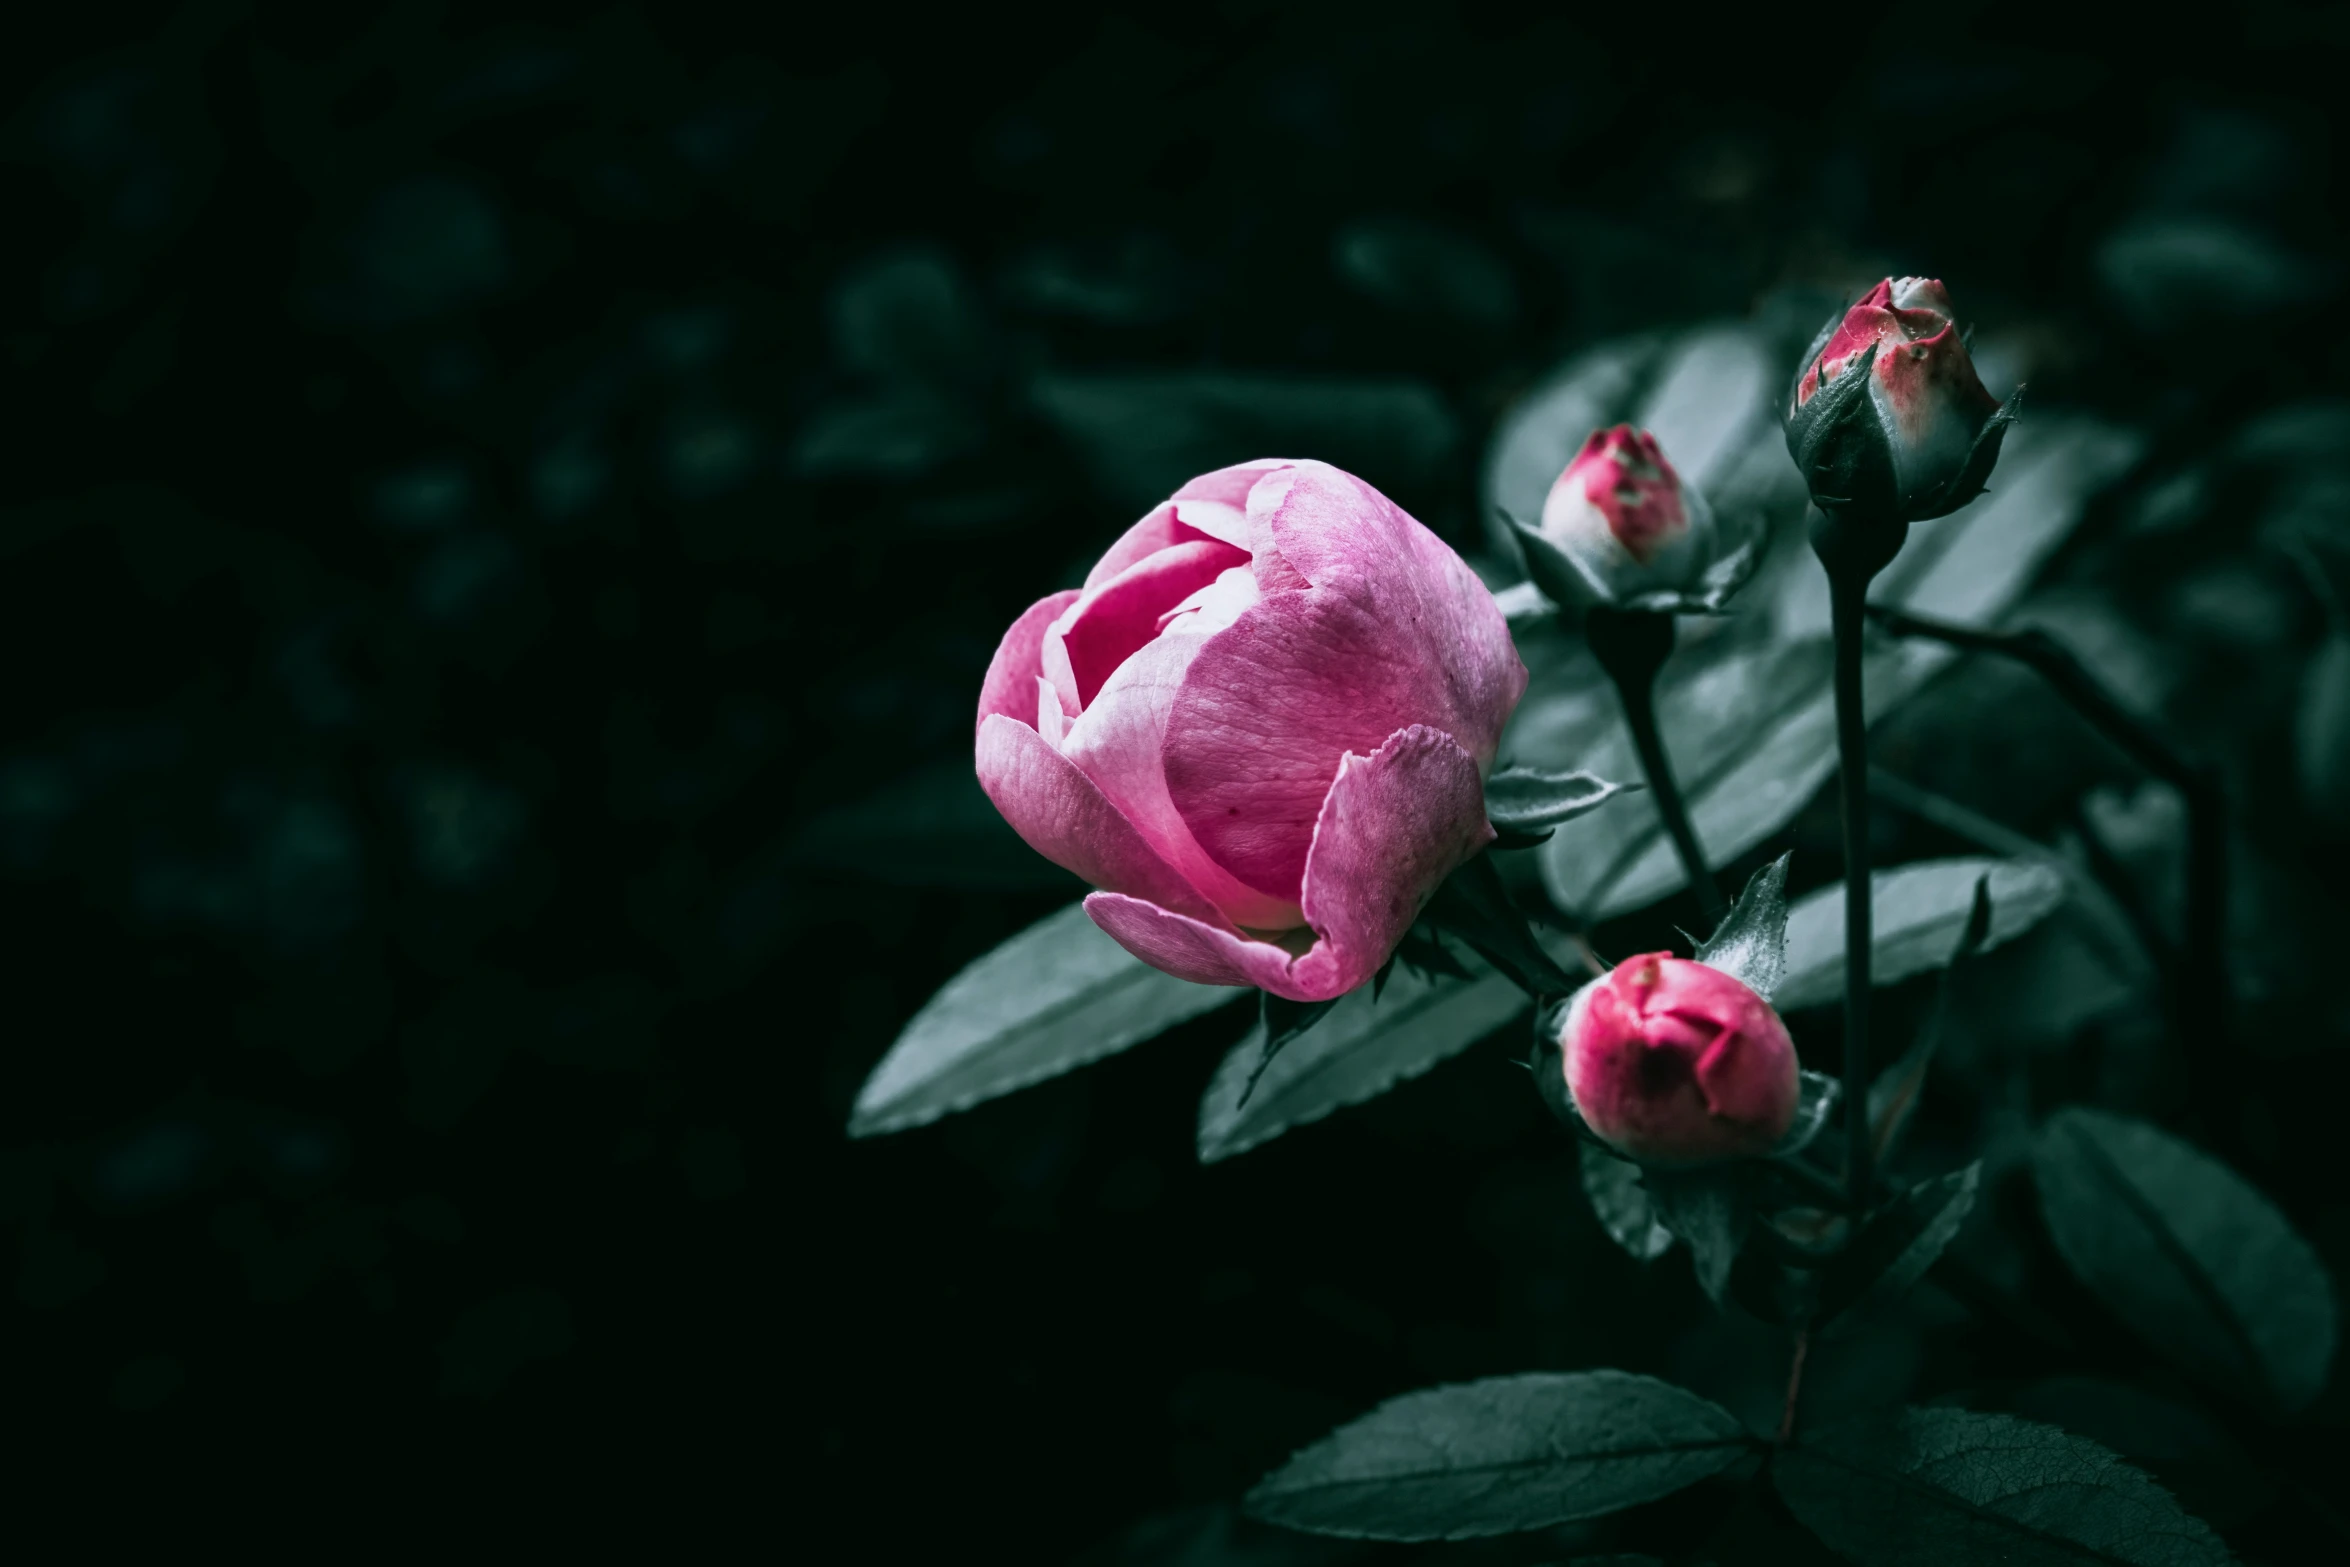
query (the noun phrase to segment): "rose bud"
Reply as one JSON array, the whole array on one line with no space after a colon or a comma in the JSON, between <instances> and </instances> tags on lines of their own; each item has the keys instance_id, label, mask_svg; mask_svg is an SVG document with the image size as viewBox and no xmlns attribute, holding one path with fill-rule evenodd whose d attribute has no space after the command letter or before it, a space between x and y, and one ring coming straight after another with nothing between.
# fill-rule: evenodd
<instances>
[{"instance_id":1,"label":"rose bud","mask_svg":"<svg viewBox=\"0 0 2350 1567\"><path fill-rule=\"evenodd\" d=\"M976 745L976 772L997 809L1032 847L1100 889L1085 901L1094 922L1146 963L1202 984L1252 985L1299 1002L1335 998L1374 975L1443 878L1492 840L1481 784L1528 677L1488 589L1453 551L1367 483L1321 462L1257 461L1198 477L1134 525L1094 567L1083 585L1034 604L1005 635L982 687Z\"/></svg>"},{"instance_id":2,"label":"rose bud","mask_svg":"<svg viewBox=\"0 0 2350 1567\"><path fill-rule=\"evenodd\" d=\"M1791 1127L1799 1099L1799 1066L1789 1033L1773 1009L1745 983L1703 963L1655 953L1628 959L1575 995L1559 1028L1564 1074L1575 1108L1596 1136L1637 1161L1666 1165L1690 1165L1767 1153Z\"/></svg>"},{"instance_id":3,"label":"rose bud","mask_svg":"<svg viewBox=\"0 0 2350 1567\"><path fill-rule=\"evenodd\" d=\"M1741 527L1723 527L1700 491L1683 483L1651 433L1622 425L1592 433L1552 486L1536 528L1515 524L1533 581L1557 603L1675 612L1703 612L1717 609L1752 572L1762 553L1764 517L1750 510L1741 513Z\"/></svg>"},{"instance_id":4,"label":"rose bud","mask_svg":"<svg viewBox=\"0 0 2350 1567\"><path fill-rule=\"evenodd\" d=\"M1984 388L1953 320L1950 299L1937 279L1897 278L1884 280L1817 336L1799 368L1790 396L1786 428L1789 448L1823 512L1851 511L1864 519L1907 522L1943 516L1980 494L1997 458L2005 427L2012 421L2020 389L2004 407Z\"/></svg>"}]
</instances>

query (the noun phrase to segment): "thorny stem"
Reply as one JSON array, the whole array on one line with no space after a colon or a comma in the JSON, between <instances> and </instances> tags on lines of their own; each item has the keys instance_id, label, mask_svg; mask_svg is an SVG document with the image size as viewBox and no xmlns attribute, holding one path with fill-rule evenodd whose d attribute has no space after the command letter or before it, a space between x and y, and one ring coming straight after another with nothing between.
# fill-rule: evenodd
<instances>
[{"instance_id":1,"label":"thorny stem","mask_svg":"<svg viewBox=\"0 0 2350 1567\"><path fill-rule=\"evenodd\" d=\"M1727 906L1697 838L1658 729L1653 698L1654 683L1678 633L1671 614L1595 607L1586 616L1586 635L1593 652L1616 685L1647 782L1697 901L1708 932L1721 921Z\"/></svg>"},{"instance_id":2,"label":"thorny stem","mask_svg":"<svg viewBox=\"0 0 2350 1567\"><path fill-rule=\"evenodd\" d=\"M1870 1073L1868 1034L1873 933L1868 821L1869 775L1863 695L1862 619L1869 574L1848 567L1829 569L1834 647L1834 694L1839 755L1843 855L1845 864L1845 996L1843 1084L1847 1126L1846 1186L1848 1203L1856 1214L1867 1208L1873 1188L1873 1143L1867 1108Z\"/></svg>"},{"instance_id":3,"label":"thorny stem","mask_svg":"<svg viewBox=\"0 0 2350 1567\"><path fill-rule=\"evenodd\" d=\"M2005 656L2033 670L2091 726L2154 776L2176 787L2185 802L2188 820L2187 885L2172 1000L2190 1077L2206 1107L2223 1103L2224 1067L2231 992L2225 948L2227 884L2226 801L2215 772L2182 756L2148 724L2116 700L2068 650L2041 631L1994 632L1961 626L1878 606L1867 611L1891 635L1927 637L1955 647ZM2223 1142L2231 1142L2235 1128L2216 1119L2210 1130Z\"/></svg>"},{"instance_id":4,"label":"thorny stem","mask_svg":"<svg viewBox=\"0 0 2350 1567\"><path fill-rule=\"evenodd\" d=\"M1784 1401L1782 1417L1775 1439L1777 1445L1783 1447L1791 1443L1793 1438L1802 1376L1808 1352L1809 1334L1808 1326L1796 1330L1791 1363Z\"/></svg>"}]
</instances>

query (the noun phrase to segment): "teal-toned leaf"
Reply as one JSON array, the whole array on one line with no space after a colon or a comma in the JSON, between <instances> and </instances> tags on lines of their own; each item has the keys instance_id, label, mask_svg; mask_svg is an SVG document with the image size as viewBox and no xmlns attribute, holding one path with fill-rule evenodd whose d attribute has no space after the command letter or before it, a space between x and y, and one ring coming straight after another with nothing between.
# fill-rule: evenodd
<instances>
[{"instance_id":1,"label":"teal-toned leaf","mask_svg":"<svg viewBox=\"0 0 2350 1567\"><path fill-rule=\"evenodd\" d=\"M1436 389L1416 380L1292 377L1213 370L1139 373L1052 373L1032 383L1032 397L1040 412L1078 449L1101 491L1126 510L1137 515L1201 472L1275 453L1310 453L1390 490L1420 486L1438 475L1459 442L1458 425Z\"/></svg>"},{"instance_id":2,"label":"teal-toned leaf","mask_svg":"<svg viewBox=\"0 0 2350 1567\"><path fill-rule=\"evenodd\" d=\"M1614 1155L1591 1141L1578 1141L1583 1188L1602 1227L1629 1254L1643 1262L1653 1261L1670 1248L1674 1235L1658 1221L1653 1202L1642 1184L1640 1166Z\"/></svg>"},{"instance_id":3,"label":"teal-toned leaf","mask_svg":"<svg viewBox=\"0 0 2350 1567\"><path fill-rule=\"evenodd\" d=\"M1523 1374L1431 1389L1398 1397L1304 1450L1247 1494L1245 1509L1258 1519L1309 1532L1385 1540L1459 1539L1525 1531L1604 1514L1666 1496L1730 1467L1752 1449L1739 1420L1716 1405L1662 1381L1618 1371Z\"/></svg>"},{"instance_id":4,"label":"teal-toned leaf","mask_svg":"<svg viewBox=\"0 0 2350 1567\"><path fill-rule=\"evenodd\" d=\"M1644 786L1612 782L1583 771L1553 773L1509 766L1495 772L1485 783L1485 800L1488 819L1500 832L1524 835L1545 832L1603 804L1617 795Z\"/></svg>"},{"instance_id":5,"label":"teal-toned leaf","mask_svg":"<svg viewBox=\"0 0 2350 1567\"><path fill-rule=\"evenodd\" d=\"M1813 1141L1828 1124L1841 1100L1841 1085L1838 1080L1825 1074L1806 1069L1799 1072L1799 1098L1794 1118L1788 1131L1771 1151L1772 1157L1787 1158L1799 1153Z\"/></svg>"},{"instance_id":6,"label":"teal-toned leaf","mask_svg":"<svg viewBox=\"0 0 2350 1567\"><path fill-rule=\"evenodd\" d=\"M1752 1210L1747 1198L1745 1172L1727 1165L1691 1170L1671 1170L1644 1166L1640 1180L1651 1201L1658 1222L1690 1247L1697 1282L1712 1302L1722 1303L1738 1253L1751 1230Z\"/></svg>"},{"instance_id":7,"label":"teal-toned leaf","mask_svg":"<svg viewBox=\"0 0 2350 1567\"><path fill-rule=\"evenodd\" d=\"M1834 773L1835 749L1825 578L1813 563L1790 559L1783 548L1720 634L1675 655L1657 684L1659 724L1708 863L1721 864L1747 852L1785 825ZM1902 555L1879 579L1874 601L1974 624L1994 624L2077 520L2090 497L2135 457L2136 438L2087 421L2052 416L2026 420L2012 432L1990 493L1948 517L1916 526ZM1556 903L1588 920L1603 920L1641 908L1679 889L1686 881L1651 799L1638 795L1561 828L1540 854L1545 886ZM1528 766L1571 762L1610 776L1636 776L1637 758L1619 716L1596 702L1540 699L1528 703L1504 740L1510 754ZM1872 722L1907 699L1955 656L1944 646L1913 641L1872 644L1864 672L1865 709Z\"/></svg>"},{"instance_id":8,"label":"teal-toned leaf","mask_svg":"<svg viewBox=\"0 0 2350 1567\"><path fill-rule=\"evenodd\" d=\"M2187 1510L2222 1529L2258 1513L2275 1500L2278 1484L2256 1457L2209 1414L2184 1400L2159 1395L2127 1383L2087 1376L2059 1376L2020 1389L2011 1402L2012 1412L2098 1442L2141 1467L2172 1491Z\"/></svg>"},{"instance_id":9,"label":"teal-toned leaf","mask_svg":"<svg viewBox=\"0 0 2350 1567\"><path fill-rule=\"evenodd\" d=\"M1452 873L1438 888L1425 909L1426 923L1472 948L1531 995L1562 996L1576 991L1580 982L1566 973L1536 938L1534 930L1512 900L1490 853L1479 853Z\"/></svg>"},{"instance_id":10,"label":"teal-toned leaf","mask_svg":"<svg viewBox=\"0 0 2350 1567\"><path fill-rule=\"evenodd\" d=\"M1952 962L1973 911L1976 884L1987 877L1992 916L1981 949L1993 948L2023 933L2055 909L2065 898L2065 879L2049 864L1983 857L1958 857L1917 862L1877 872L1872 876L1873 932L1871 980L1885 986ZM1842 996L1844 973L1844 885L1839 881L1797 900L1787 917L1787 973L1774 1002L1783 1011L1830 1003Z\"/></svg>"},{"instance_id":11,"label":"teal-toned leaf","mask_svg":"<svg viewBox=\"0 0 2350 1567\"><path fill-rule=\"evenodd\" d=\"M1517 312L1516 283L1504 263L1470 235L1422 220L1400 217L1381 217L1354 222L1340 231L1333 243L1333 266L1340 278L1362 295L1396 311L1436 317L1464 325L1491 329L1507 325Z\"/></svg>"},{"instance_id":12,"label":"teal-toned leaf","mask_svg":"<svg viewBox=\"0 0 2350 1567\"><path fill-rule=\"evenodd\" d=\"M1290 1043L1316 1026L1338 1003L1339 997L1301 1003L1264 990L1260 995L1260 1020L1250 1037L1259 1047L1254 1061L1240 1090L1239 1103L1245 1106L1262 1076L1276 1058ZM1374 998L1381 987L1374 985Z\"/></svg>"},{"instance_id":13,"label":"teal-toned leaf","mask_svg":"<svg viewBox=\"0 0 2350 1567\"><path fill-rule=\"evenodd\" d=\"M1845 1327L1861 1322L1895 1301L1916 1284L1957 1235L1979 1192L1981 1163L1917 1185L1869 1219L1847 1248L1821 1274L1817 1321L1822 1328Z\"/></svg>"},{"instance_id":14,"label":"teal-toned leaf","mask_svg":"<svg viewBox=\"0 0 2350 1567\"><path fill-rule=\"evenodd\" d=\"M2263 1194L2210 1155L2147 1124L2109 1113L2074 1106L2049 1119L2033 1144L2033 1174L2052 1240L2073 1273L2123 1321L2153 1346L2218 1389L2288 1412L2307 1406L2326 1386L2338 1333L2334 1286L2316 1253Z\"/></svg>"},{"instance_id":15,"label":"teal-toned leaf","mask_svg":"<svg viewBox=\"0 0 2350 1567\"><path fill-rule=\"evenodd\" d=\"M2336 632L2322 643L2303 672L2294 729L2296 771L2304 803L2313 818L2335 837L2350 836L2350 636Z\"/></svg>"},{"instance_id":16,"label":"teal-toned leaf","mask_svg":"<svg viewBox=\"0 0 2350 1567\"><path fill-rule=\"evenodd\" d=\"M860 1089L849 1124L850 1136L868 1136L915 1127L1116 1053L1207 1011L1252 993L1244 989L1198 985L1166 975L1130 956L1073 904L1010 939L956 974L912 1019Z\"/></svg>"},{"instance_id":17,"label":"teal-toned leaf","mask_svg":"<svg viewBox=\"0 0 2350 1567\"><path fill-rule=\"evenodd\" d=\"M1264 1032L1261 1024L1228 1053L1202 1097L1198 1110L1197 1150L1203 1164L1230 1158L1343 1107L1363 1102L1445 1061L1526 1011L1525 993L1473 957L1458 978L1397 970L1375 1000L1368 986L1341 998L1314 1028L1276 1055L1243 1101L1244 1090L1263 1053Z\"/></svg>"},{"instance_id":18,"label":"teal-toned leaf","mask_svg":"<svg viewBox=\"0 0 2350 1567\"><path fill-rule=\"evenodd\" d=\"M1791 856L1782 855L1755 872L1719 925L1694 953L1696 960L1740 980L1765 999L1770 1001L1781 985L1785 967L1786 936L1789 913L1785 887Z\"/></svg>"},{"instance_id":19,"label":"teal-toned leaf","mask_svg":"<svg viewBox=\"0 0 2350 1567\"><path fill-rule=\"evenodd\" d=\"M2100 1562L2125 1567L2219 1567L2232 1559L2220 1540L2146 1476L2088 1439L2014 1417L1948 1408L1910 1408L1829 1429L1778 1455L1772 1471L1777 1490L1797 1518L1833 1548L1863 1567L1976 1567L1993 1561L2015 1567L2079 1567Z\"/></svg>"},{"instance_id":20,"label":"teal-toned leaf","mask_svg":"<svg viewBox=\"0 0 2350 1567\"><path fill-rule=\"evenodd\" d=\"M1867 1113L1876 1160L1884 1164L1896 1149L1922 1098L1930 1066L1948 1028L1953 977L1989 942L1995 912L1989 893L1990 877L1987 871L1975 884L1972 905L1949 966L1940 978L1931 1004L1909 1049L1890 1067L1882 1072L1869 1084Z\"/></svg>"}]
</instances>

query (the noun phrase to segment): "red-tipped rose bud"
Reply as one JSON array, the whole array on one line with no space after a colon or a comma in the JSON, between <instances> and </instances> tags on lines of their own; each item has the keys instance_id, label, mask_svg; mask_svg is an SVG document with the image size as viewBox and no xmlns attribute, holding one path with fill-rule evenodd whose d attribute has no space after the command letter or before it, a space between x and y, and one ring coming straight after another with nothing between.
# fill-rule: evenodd
<instances>
[{"instance_id":1,"label":"red-tipped rose bud","mask_svg":"<svg viewBox=\"0 0 2350 1567\"><path fill-rule=\"evenodd\" d=\"M1945 515L1980 493L1997 456L2002 431L2013 415L1983 387L1956 325L1949 296L1938 279L1894 278L1884 280L1822 332L1799 367L1788 405L1788 443L1822 510L1911 522Z\"/></svg>"},{"instance_id":2,"label":"red-tipped rose bud","mask_svg":"<svg viewBox=\"0 0 2350 1567\"><path fill-rule=\"evenodd\" d=\"M1593 432L1552 486L1537 527L1518 526L1531 577L1546 595L1561 603L1690 612L1715 609L1745 580L1760 557L1760 516L1742 519L1754 526L1722 527L1701 492L1683 483L1654 437L1627 424Z\"/></svg>"},{"instance_id":3,"label":"red-tipped rose bud","mask_svg":"<svg viewBox=\"0 0 2350 1567\"><path fill-rule=\"evenodd\" d=\"M1799 1100L1799 1066L1789 1033L1773 1009L1745 983L1705 964L1656 953L1628 959L1578 993L1566 1011L1560 1037L1565 1076L1575 1106L1592 1133L1642 1163L1683 1166L1764 1154L1789 1132Z\"/></svg>"}]
</instances>

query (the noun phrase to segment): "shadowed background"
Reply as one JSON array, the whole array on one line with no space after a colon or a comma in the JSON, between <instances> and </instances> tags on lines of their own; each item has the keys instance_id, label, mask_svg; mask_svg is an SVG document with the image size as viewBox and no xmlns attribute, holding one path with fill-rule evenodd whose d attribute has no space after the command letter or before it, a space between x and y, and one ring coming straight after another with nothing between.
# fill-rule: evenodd
<instances>
[{"instance_id":1,"label":"shadowed background","mask_svg":"<svg viewBox=\"0 0 2350 1567\"><path fill-rule=\"evenodd\" d=\"M1002 828L968 777L973 697L998 633L1184 476L1246 456L1319 456L1364 473L1463 550L1484 550L1477 467L1496 416L1566 354L1625 331L1752 315L1812 319L1885 272L1934 272L2047 400L2140 427L2158 460L2109 516L2173 509L2079 578L2115 639L2105 653L2239 789L2254 1168L2343 1274L2350 1226L2328 1147L2349 1015L2313 969L2340 931L2341 840L2296 825L2350 799L2350 690L2312 709L2329 607L2274 539L2283 514L2322 583L2350 568L2336 125L2322 110L2350 34L2340 15L2263 10L2198 56L2147 65L1966 35L1868 38L1850 75L1731 74L1742 40L1658 46L1628 26L1231 6L1170 18L715 25L651 6L573 18L406 4L362 20L283 7L198 6L140 26L68 16L5 67L7 484L0 525L0 868L12 1006L0 1076L0 1205L11 1275L0 1397L21 1425L185 1446L243 1427L326 1433L372 1456L450 1448L561 1476L620 1472L651 1494L700 1483L782 1544L855 1520L872 1560L1008 1541L1041 1561L1326 1560L1234 1525L1224 1504L1301 1440L1405 1387L1539 1365L1666 1369L1716 1391L1780 1352L1610 1248L1579 1203L1571 1157L1497 1040L1367 1108L1208 1170L1191 1152L1197 1093L1244 1011L928 1130L850 1144L848 1102L904 1019L955 969L1077 890ZM2025 684L1986 675L1951 701L2005 726L1980 752L1927 725L1907 745L1940 786L2037 834L2134 776ZM1895 1347L1843 1374L1943 1391L1972 1373ZM1782 834L1815 884L1835 865L1832 799ZM2037 1072L2093 1082L2130 1034ZM1610 954L1672 940L1663 916L1603 934ZM2310 1518L2269 1505L2264 1539L2287 1560ZM1898 823L1888 853L1948 849ZM2343 1446L2338 1394L2310 1440Z\"/></svg>"}]
</instances>

